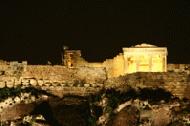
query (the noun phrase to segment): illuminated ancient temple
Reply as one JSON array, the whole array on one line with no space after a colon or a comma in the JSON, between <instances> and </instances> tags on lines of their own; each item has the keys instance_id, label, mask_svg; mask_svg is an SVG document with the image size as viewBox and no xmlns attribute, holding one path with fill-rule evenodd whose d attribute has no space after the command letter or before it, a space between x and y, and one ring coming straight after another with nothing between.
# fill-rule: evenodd
<instances>
[{"instance_id":1,"label":"illuminated ancient temple","mask_svg":"<svg viewBox=\"0 0 190 126\"><path fill-rule=\"evenodd\" d=\"M109 78L110 77L119 77L117 76L138 72L166 72L167 70L167 48L165 47L159 47L152 45L143 43L143 44L138 45L127 48L123 48L123 53L121 53L112 59L107 59L103 62L96 62L90 63L84 60L85 59L81 57L81 51L79 50L65 50L64 59L64 65L69 68L82 67L105 67Z\"/></svg>"},{"instance_id":2,"label":"illuminated ancient temple","mask_svg":"<svg viewBox=\"0 0 190 126\"><path fill-rule=\"evenodd\" d=\"M142 45L137 45L133 47L127 48L123 48L125 64L124 73L128 73L141 72L166 72L167 70L167 48L163 47L158 47L153 45L145 44L140 44Z\"/></svg>"}]
</instances>

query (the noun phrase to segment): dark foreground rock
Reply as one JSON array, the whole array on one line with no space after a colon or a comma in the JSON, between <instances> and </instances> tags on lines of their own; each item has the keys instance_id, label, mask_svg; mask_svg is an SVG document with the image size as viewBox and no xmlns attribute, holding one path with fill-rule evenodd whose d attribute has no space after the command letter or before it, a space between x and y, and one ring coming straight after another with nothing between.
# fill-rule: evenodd
<instances>
[{"instance_id":1,"label":"dark foreground rock","mask_svg":"<svg viewBox=\"0 0 190 126\"><path fill-rule=\"evenodd\" d=\"M90 116L90 112L89 105L87 101L80 98L76 98L70 97L69 98L65 98L61 99L57 98L50 98L46 101L40 102L40 103L20 104L14 105L5 109L0 113L1 117L0 120L5 123L1 123L8 126L11 125L24 125L49 126L47 125L54 126L88 126L88 119ZM40 119L33 119L37 116L34 115L42 115L43 119L39 120Z\"/></svg>"},{"instance_id":2,"label":"dark foreground rock","mask_svg":"<svg viewBox=\"0 0 190 126\"><path fill-rule=\"evenodd\" d=\"M110 121L107 126L138 126L139 118L140 114L139 116L139 111L136 107L132 106L128 106L124 108L120 111L120 112L113 116L111 120Z\"/></svg>"}]
</instances>

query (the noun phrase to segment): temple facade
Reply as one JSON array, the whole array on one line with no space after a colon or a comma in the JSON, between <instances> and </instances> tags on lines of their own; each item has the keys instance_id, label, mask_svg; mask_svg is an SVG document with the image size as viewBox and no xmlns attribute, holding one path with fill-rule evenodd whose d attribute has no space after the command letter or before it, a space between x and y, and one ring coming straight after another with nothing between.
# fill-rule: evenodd
<instances>
[{"instance_id":1,"label":"temple facade","mask_svg":"<svg viewBox=\"0 0 190 126\"><path fill-rule=\"evenodd\" d=\"M137 45L133 47L127 48L123 48L124 59L125 64L124 73L129 74L127 73L142 72L166 72L167 70L167 48L165 47L159 47L152 45L144 44L140 44L142 45Z\"/></svg>"}]
</instances>

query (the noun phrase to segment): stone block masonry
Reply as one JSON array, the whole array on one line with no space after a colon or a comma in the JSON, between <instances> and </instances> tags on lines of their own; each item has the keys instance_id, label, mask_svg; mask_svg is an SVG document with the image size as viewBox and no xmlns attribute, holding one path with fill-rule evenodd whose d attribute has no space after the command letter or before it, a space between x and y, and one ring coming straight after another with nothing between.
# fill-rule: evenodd
<instances>
[{"instance_id":1,"label":"stone block masonry","mask_svg":"<svg viewBox=\"0 0 190 126\"><path fill-rule=\"evenodd\" d=\"M94 62L89 62L84 59L81 54L81 50L64 50L64 62L63 64L68 68L74 68L83 66L94 67L102 67L106 68L108 78L117 77L127 74L138 72L166 72L167 70L167 48L165 47L159 47L152 45L144 43L142 43L142 44L134 46L128 48L124 47L123 52L111 59L107 59L103 62L96 63Z\"/></svg>"},{"instance_id":2,"label":"stone block masonry","mask_svg":"<svg viewBox=\"0 0 190 126\"><path fill-rule=\"evenodd\" d=\"M20 69L16 72L14 72L9 66L3 67L7 69L2 69L3 73L5 73L0 76L0 88L7 87L11 88L19 86L26 87L31 86L44 90L57 96L62 97L65 95L82 95L80 96L88 95L92 93L96 92L102 88L103 84L107 77L106 72L104 68L94 68L87 67L71 68L67 68L63 66L37 65L29 65L24 69Z\"/></svg>"},{"instance_id":3,"label":"stone block masonry","mask_svg":"<svg viewBox=\"0 0 190 126\"><path fill-rule=\"evenodd\" d=\"M188 74L190 74L190 64L168 64L167 66L168 72L184 72Z\"/></svg>"},{"instance_id":4,"label":"stone block masonry","mask_svg":"<svg viewBox=\"0 0 190 126\"><path fill-rule=\"evenodd\" d=\"M117 78L114 78L108 79L106 83L105 84L108 88L112 87L113 88L117 88L122 91L127 89L123 88L124 87L129 86L136 89L141 88L141 89L146 88L150 88L154 89L155 88L159 88L164 89L169 92L173 95L179 98L185 98L190 99L190 75L184 72L168 72L162 73L158 72L156 73L154 72L150 73L146 73L141 72L137 73L129 74L125 76L121 76Z\"/></svg>"},{"instance_id":5,"label":"stone block masonry","mask_svg":"<svg viewBox=\"0 0 190 126\"><path fill-rule=\"evenodd\" d=\"M52 82L61 82L59 81L65 82L63 81L68 82L83 81L83 83L102 83L105 81L106 77L106 72L104 68L97 68L83 67L71 68L67 68L63 66L50 66L32 65L28 65L27 67L27 71L23 72L22 77L23 78L34 78L38 80L48 80Z\"/></svg>"},{"instance_id":6,"label":"stone block masonry","mask_svg":"<svg viewBox=\"0 0 190 126\"><path fill-rule=\"evenodd\" d=\"M27 65L24 63L18 63L14 62L9 64L0 64L0 88L6 87L10 88L20 86L25 87L32 86L44 90L60 97L62 97L65 95L78 95L82 96L91 94L95 93L105 87L106 88L112 87L116 88L122 85L127 86L131 86L135 88L163 88L170 92L175 96L182 98L186 98L190 99L190 65L186 64L168 64L168 72L139 72L125 75L117 77L109 77L108 79L109 72L106 68L102 67L97 67L83 66L72 68L68 68L64 66L58 65L53 66L49 65Z\"/></svg>"}]
</instances>

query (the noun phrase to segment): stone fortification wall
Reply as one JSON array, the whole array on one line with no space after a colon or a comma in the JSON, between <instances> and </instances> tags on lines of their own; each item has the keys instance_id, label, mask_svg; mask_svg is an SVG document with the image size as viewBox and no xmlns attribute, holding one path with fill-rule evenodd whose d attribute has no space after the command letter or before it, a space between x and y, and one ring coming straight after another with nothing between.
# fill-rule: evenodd
<instances>
[{"instance_id":1,"label":"stone fortification wall","mask_svg":"<svg viewBox=\"0 0 190 126\"><path fill-rule=\"evenodd\" d=\"M184 72L180 72L176 73L174 72L156 73L144 73L138 72L140 73L129 74L126 76L120 76L122 77L108 79L106 83L105 84L108 88L112 87L113 88L118 88L122 90L125 90L125 88L123 87L130 86L134 88L161 88L165 89L175 96L182 98L186 98L190 99L190 78L189 74L188 74Z\"/></svg>"},{"instance_id":2,"label":"stone fortification wall","mask_svg":"<svg viewBox=\"0 0 190 126\"><path fill-rule=\"evenodd\" d=\"M25 71L26 71L27 63L28 62L23 61L25 62L20 63L16 61L12 62L10 62L0 63L0 75L12 76L16 76L17 77L21 76L22 72Z\"/></svg>"},{"instance_id":3,"label":"stone fortification wall","mask_svg":"<svg viewBox=\"0 0 190 126\"><path fill-rule=\"evenodd\" d=\"M39 80L40 79L54 81L60 82L58 81L64 81L68 82L73 81L80 80L86 83L103 83L103 82L106 78L106 72L104 68L97 68L83 67L71 68L69 69L63 66L51 66L33 65L29 65L28 64L27 69L22 75L23 78L35 78Z\"/></svg>"},{"instance_id":4,"label":"stone fortification wall","mask_svg":"<svg viewBox=\"0 0 190 126\"><path fill-rule=\"evenodd\" d=\"M145 88L148 87L152 88L157 87L164 88L169 91L173 94L179 97L185 97L190 98L190 65L186 64L168 64L168 72L160 73L138 73L130 74L113 78L111 77L119 75L120 72L122 72L122 68L125 65L121 62L123 58L119 55L112 60L107 60L101 65L106 67L87 67L87 66L72 68L67 68L63 66L58 65L54 66L48 65L26 65L26 63L20 63L14 62L7 64L0 64L0 88L6 87L15 87L21 85L24 87L31 85L41 89L46 90L56 95L61 96L65 94L82 94L95 92L105 86L117 87L121 85L127 85L135 87Z\"/></svg>"},{"instance_id":5,"label":"stone fortification wall","mask_svg":"<svg viewBox=\"0 0 190 126\"><path fill-rule=\"evenodd\" d=\"M122 54L120 54L118 55L112 59L109 59L104 62L103 63L103 67L105 67L107 72L108 78L122 76L120 75L124 75L124 66L125 68L124 63L125 65L124 60L124 58Z\"/></svg>"},{"instance_id":6,"label":"stone fortification wall","mask_svg":"<svg viewBox=\"0 0 190 126\"><path fill-rule=\"evenodd\" d=\"M10 88L14 87L21 86L24 88L30 86L32 86L36 88L41 89L60 97L71 94L72 95L85 95L96 92L101 88L104 86L102 86L107 77L105 69L101 67L102 68L77 67L79 68L67 68L63 66L37 65L29 65L24 69L20 69L20 65L18 70L17 68L12 69L9 64L8 66L7 64L7 69L5 69L5 73L0 76L0 88L2 88L6 86Z\"/></svg>"},{"instance_id":7,"label":"stone fortification wall","mask_svg":"<svg viewBox=\"0 0 190 126\"><path fill-rule=\"evenodd\" d=\"M11 62L7 64L0 64L0 77L9 80L8 78L16 78L17 81L24 78L32 78L38 80L46 80L58 82L63 81L67 82L82 81L85 83L92 83L90 84L97 83L103 83L107 77L107 73L105 68L103 67L97 67L83 66L72 68L68 68L64 66L58 65L53 66L49 65L26 65L28 64L24 62L22 63L15 62Z\"/></svg>"},{"instance_id":8,"label":"stone fortification wall","mask_svg":"<svg viewBox=\"0 0 190 126\"><path fill-rule=\"evenodd\" d=\"M59 66L41 65L29 65L25 66L22 64L11 64L9 65L0 65L0 74L1 80L9 80L9 78L14 78L17 80L23 79L26 78L32 78L38 80L46 80L58 82L60 81L71 82L78 80L82 81L86 83L103 83L103 82L107 77L105 69L102 67L97 68L93 67L83 67L71 68L67 68L63 66Z\"/></svg>"},{"instance_id":9,"label":"stone fortification wall","mask_svg":"<svg viewBox=\"0 0 190 126\"><path fill-rule=\"evenodd\" d=\"M112 59L106 59L103 63L101 62L88 62L83 60L82 62L77 61L77 67L84 67L97 68L101 68L101 67L106 69L107 77L109 78L113 77L117 77L121 75L124 75L124 68L125 66L124 57L122 53L121 53Z\"/></svg>"},{"instance_id":10,"label":"stone fortification wall","mask_svg":"<svg viewBox=\"0 0 190 126\"><path fill-rule=\"evenodd\" d=\"M167 67L167 71L170 72L184 72L188 74L190 74L190 64L168 64Z\"/></svg>"},{"instance_id":11,"label":"stone fortification wall","mask_svg":"<svg viewBox=\"0 0 190 126\"><path fill-rule=\"evenodd\" d=\"M15 77L0 77L0 88L2 88L6 87L11 88L20 86L24 89L28 87L33 87L40 90L46 91L46 92L59 97L62 97L66 95L70 95L85 96L91 94L93 94L101 90L103 86L103 83L86 83L80 80L73 81L71 82L63 80L64 81L52 81L47 79L43 80L43 79L29 78L23 78L23 77L19 79Z\"/></svg>"},{"instance_id":12,"label":"stone fortification wall","mask_svg":"<svg viewBox=\"0 0 190 126\"><path fill-rule=\"evenodd\" d=\"M1 76L3 73L4 75L6 71L6 74L10 68L10 66L9 65L1 64L0 65L0 70Z\"/></svg>"}]
</instances>

